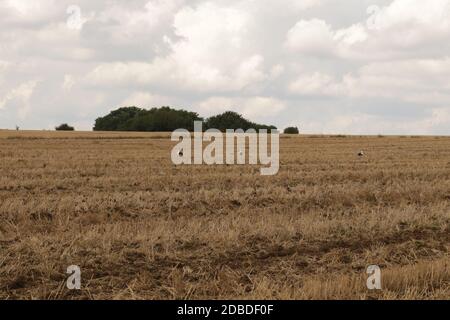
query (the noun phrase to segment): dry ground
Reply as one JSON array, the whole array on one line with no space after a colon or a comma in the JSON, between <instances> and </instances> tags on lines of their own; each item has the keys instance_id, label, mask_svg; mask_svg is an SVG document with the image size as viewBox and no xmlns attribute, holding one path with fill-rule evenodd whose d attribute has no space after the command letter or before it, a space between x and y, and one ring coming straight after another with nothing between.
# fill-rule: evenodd
<instances>
[{"instance_id":1,"label":"dry ground","mask_svg":"<svg viewBox=\"0 0 450 320\"><path fill-rule=\"evenodd\" d=\"M328 299L450 299L450 137L281 137L281 167L278 176L261 177L257 166L173 166L170 160L171 143L167 134L15 132L3 131L0 136L0 299L181 299L217 298L262 299ZM369 291L366 287L366 266L377 263L382 269L382 291ZM69 291L65 286L67 266L76 264L82 268L82 291ZM362 148L368 156L360 160L356 154Z\"/></svg>"}]
</instances>

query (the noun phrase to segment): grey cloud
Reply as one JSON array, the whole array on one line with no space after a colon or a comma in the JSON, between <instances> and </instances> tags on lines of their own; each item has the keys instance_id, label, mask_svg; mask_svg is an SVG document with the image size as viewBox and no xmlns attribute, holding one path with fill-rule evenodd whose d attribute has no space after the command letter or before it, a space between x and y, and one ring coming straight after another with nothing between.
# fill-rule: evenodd
<instances>
[{"instance_id":1,"label":"grey cloud","mask_svg":"<svg viewBox=\"0 0 450 320\"><path fill-rule=\"evenodd\" d=\"M78 1L84 21L80 30L69 29L66 23L70 16L66 11L73 1L23 0L20 7L16 7L18 2L5 0L0 8L0 76L0 127L13 128L17 122L22 128L51 128L60 122L75 123L82 129L90 129L96 117L124 104L141 104L145 107L166 104L198 111L207 115L229 108L243 110L256 120L272 123L279 126L298 125L307 133L405 133L450 134L450 88L446 81L448 77L450 48L444 41L450 34L450 11L443 10L441 19L435 15L435 9L450 9L450 0L444 0L424 6L419 0L408 0L409 7L390 0L314 0L304 1L252 0L186 1L182 0ZM381 30L372 30L367 27L367 8L374 3L380 7ZM316 39L309 37L318 25L327 25L325 32L317 32ZM412 38L403 42L405 26L409 28ZM292 47L287 46L290 31L296 33Z\"/></svg>"}]
</instances>

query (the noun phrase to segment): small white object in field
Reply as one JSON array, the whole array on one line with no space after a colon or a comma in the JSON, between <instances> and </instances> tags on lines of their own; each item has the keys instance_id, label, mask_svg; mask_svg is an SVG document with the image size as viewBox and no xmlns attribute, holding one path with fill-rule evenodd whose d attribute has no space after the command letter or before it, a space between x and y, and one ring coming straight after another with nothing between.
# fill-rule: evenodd
<instances>
[{"instance_id":1,"label":"small white object in field","mask_svg":"<svg viewBox=\"0 0 450 320\"><path fill-rule=\"evenodd\" d=\"M364 152L362 151L361 150L358 154L359 157L363 157L364 156Z\"/></svg>"}]
</instances>

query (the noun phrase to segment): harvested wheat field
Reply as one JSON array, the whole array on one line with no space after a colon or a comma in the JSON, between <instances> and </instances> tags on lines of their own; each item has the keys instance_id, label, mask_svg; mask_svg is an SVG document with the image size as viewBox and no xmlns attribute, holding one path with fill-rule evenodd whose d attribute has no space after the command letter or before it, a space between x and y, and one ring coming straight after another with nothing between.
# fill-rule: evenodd
<instances>
[{"instance_id":1,"label":"harvested wheat field","mask_svg":"<svg viewBox=\"0 0 450 320\"><path fill-rule=\"evenodd\" d=\"M0 298L5 299L450 299L450 137L408 137L282 136L280 140L280 170L276 176L260 176L258 166L174 166L170 158L172 143L168 134L124 133L67 133L2 131L0 135L1 174L0 183ZM382 273L382 290L367 290L366 267L378 264ZM66 268L71 265L81 266L82 290L66 289ZM364 150L365 157L357 157L358 150Z\"/></svg>"}]
</instances>

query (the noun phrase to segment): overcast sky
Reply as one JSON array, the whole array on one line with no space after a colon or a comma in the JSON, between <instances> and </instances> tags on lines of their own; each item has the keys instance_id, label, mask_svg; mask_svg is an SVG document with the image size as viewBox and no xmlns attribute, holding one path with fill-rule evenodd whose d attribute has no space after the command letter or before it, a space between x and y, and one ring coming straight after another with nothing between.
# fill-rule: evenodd
<instances>
[{"instance_id":1,"label":"overcast sky","mask_svg":"<svg viewBox=\"0 0 450 320\"><path fill-rule=\"evenodd\" d=\"M118 107L134 105L147 108L167 105L195 111L206 116L234 109L252 120L278 126L297 125L306 133L389 134L450 134L450 0L217 0L213 1L197 0L77 0L0 0L0 128L49 129L65 121L81 130L91 130L96 118Z\"/></svg>"}]
</instances>

